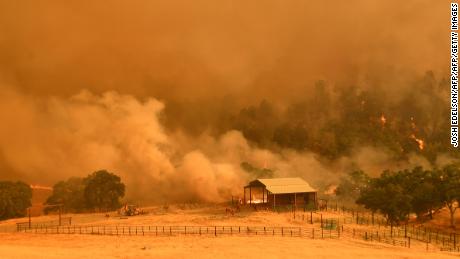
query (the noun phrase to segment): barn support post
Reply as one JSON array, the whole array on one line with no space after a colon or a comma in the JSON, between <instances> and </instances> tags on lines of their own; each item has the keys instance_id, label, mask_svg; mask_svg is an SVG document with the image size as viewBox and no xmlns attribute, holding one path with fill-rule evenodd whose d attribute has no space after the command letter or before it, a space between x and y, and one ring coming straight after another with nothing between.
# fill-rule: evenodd
<instances>
[{"instance_id":1,"label":"barn support post","mask_svg":"<svg viewBox=\"0 0 460 259\"><path fill-rule=\"evenodd\" d=\"M262 204L266 203L265 202L265 189L266 188L262 187Z\"/></svg>"},{"instance_id":2,"label":"barn support post","mask_svg":"<svg viewBox=\"0 0 460 259\"><path fill-rule=\"evenodd\" d=\"M249 197L250 200L250 204L252 204L252 189L250 185L249 188L249 193L250 199Z\"/></svg>"},{"instance_id":3,"label":"barn support post","mask_svg":"<svg viewBox=\"0 0 460 259\"><path fill-rule=\"evenodd\" d=\"M317 198L317 194L318 193L314 192L314 203L316 211L318 208Z\"/></svg>"},{"instance_id":4,"label":"barn support post","mask_svg":"<svg viewBox=\"0 0 460 259\"><path fill-rule=\"evenodd\" d=\"M296 193L294 193L294 204L293 208L294 214L294 220L295 218L296 214L295 216L297 204L296 199Z\"/></svg>"},{"instance_id":5,"label":"barn support post","mask_svg":"<svg viewBox=\"0 0 460 259\"><path fill-rule=\"evenodd\" d=\"M273 194L273 208L275 212L276 209L276 194Z\"/></svg>"}]
</instances>

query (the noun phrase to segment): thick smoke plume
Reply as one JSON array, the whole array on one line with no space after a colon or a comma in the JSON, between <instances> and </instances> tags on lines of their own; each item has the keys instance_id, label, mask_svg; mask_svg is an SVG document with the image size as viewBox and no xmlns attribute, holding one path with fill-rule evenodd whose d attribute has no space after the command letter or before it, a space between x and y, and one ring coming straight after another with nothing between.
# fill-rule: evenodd
<instances>
[{"instance_id":1,"label":"thick smoke plume","mask_svg":"<svg viewBox=\"0 0 460 259\"><path fill-rule=\"evenodd\" d=\"M258 167L273 169L274 176L283 177L301 176L317 186L336 183L338 176L343 172L356 169L363 169L367 172L377 174L384 168L403 168L412 162L401 165L393 164L391 157L383 152L369 147L358 150L351 156L341 158L333 165L325 165L318 156L308 152L296 152L288 149L275 153L269 150L252 147L239 131L230 131L217 138L204 134L197 139L187 137L179 132L172 134L167 134L159 119L164 107L162 103L152 98L141 101L131 96L112 92L96 95L88 91L83 91L69 98L52 97L38 98L28 95L21 94L11 89L5 88L0 95L0 113L5 126L0 129L0 145L2 149L2 164L11 169L2 172L14 172L9 177L2 174L2 178L19 178L35 183L51 185L57 181L73 176L83 176L95 170L104 168L119 174L128 185L128 198L150 202L179 201L223 201L233 195L240 195L242 186L254 177L240 167L241 163L248 162ZM422 158L414 156L413 165L431 165Z\"/></svg>"},{"instance_id":2,"label":"thick smoke plume","mask_svg":"<svg viewBox=\"0 0 460 259\"><path fill-rule=\"evenodd\" d=\"M212 137L204 135L198 140L192 140L178 134L168 136L158 119L164 104L152 98L140 101L130 95L121 95L115 92L107 92L100 96L85 91L66 99L57 97L37 98L19 93L6 87L0 95L0 114L5 123L0 132L0 145L2 149L2 162L15 172L14 178L24 179L33 183L48 184L73 176L83 176L97 169L105 168L120 175L128 186L128 198L152 202L169 201L223 201L233 195L239 195L245 182L250 179L250 175L241 169L240 164L247 161L256 165L274 168L279 176L286 176L316 171L307 178L328 173L325 169L316 170L322 166L310 155L291 154L285 158L272 152L251 147L239 131L230 131L216 139Z\"/></svg>"},{"instance_id":3,"label":"thick smoke plume","mask_svg":"<svg viewBox=\"0 0 460 259\"><path fill-rule=\"evenodd\" d=\"M448 145L444 119L448 96L445 82L449 26L448 1L375 1L359 0L331 3L307 1L242 1L220 2L208 0L136 1L25 1L0 1L0 179L20 179L35 184L50 185L71 176L84 176L98 169L107 169L120 175L128 185L128 198L153 202L176 201L221 201L241 192L241 187L256 176L241 167L241 163L272 170L275 176L302 176L316 187L334 184L342 173L360 169L377 176L383 169L395 169L418 165L431 167L455 161Z\"/></svg>"},{"instance_id":4,"label":"thick smoke plume","mask_svg":"<svg viewBox=\"0 0 460 259\"><path fill-rule=\"evenodd\" d=\"M142 103L131 96L110 92L97 96L86 90L68 99L56 98L36 98L19 94L10 90L5 90L0 95L0 108L5 127L1 127L0 138L4 162L24 179L37 183L51 184L57 180L73 176L83 176L97 169L104 168L118 173L128 185L128 197L138 198L151 196L148 200L163 200L163 196L170 200L192 200L219 201L230 196L232 191L242 184L242 174L229 163L214 163L200 151L191 151L176 159L176 164L173 158L178 152L158 120L158 116L164 105L151 97Z\"/></svg>"}]
</instances>

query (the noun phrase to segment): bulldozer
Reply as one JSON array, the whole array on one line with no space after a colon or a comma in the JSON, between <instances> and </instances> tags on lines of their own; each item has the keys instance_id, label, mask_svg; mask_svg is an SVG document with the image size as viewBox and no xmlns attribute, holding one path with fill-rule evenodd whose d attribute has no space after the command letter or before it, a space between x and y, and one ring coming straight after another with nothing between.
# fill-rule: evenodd
<instances>
[{"instance_id":1,"label":"bulldozer","mask_svg":"<svg viewBox=\"0 0 460 259\"><path fill-rule=\"evenodd\" d=\"M144 210L143 212L139 207L140 206L134 205L130 205L126 204L118 211L119 215L124 216L133 216L137 215L144 214Z\"/></svg>"}]
</instances>

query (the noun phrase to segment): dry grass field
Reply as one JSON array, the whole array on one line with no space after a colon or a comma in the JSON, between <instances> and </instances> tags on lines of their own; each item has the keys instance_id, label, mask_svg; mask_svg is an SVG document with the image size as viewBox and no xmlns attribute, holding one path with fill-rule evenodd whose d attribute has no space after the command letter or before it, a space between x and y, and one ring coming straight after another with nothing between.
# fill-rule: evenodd
<instances>
[{"instance_id":1,"label":"dry grass field","mask_svg":"<svg viewBox=\"0 0 460 259\"><path fill-rule=\"evenodd\" d=\"M172 237L112 236L76 235L50 235L18 234L1 234L0 253L3 258L149 258L281 258L426 258L452 258L456 256L432 252L426 252L422 249L412 249L352 240L315 240L285 237L196 237L186 236Z\"/></svg>"},{"instance_id":2,"label":"dry grass field","mask_svg":"<svg viewBox=\"0 0 460 259\"><path fill-rule=\"evenodd\" d=\"M316 239L295 237L267 236L221 235L216 237L212 235L199 235L154 236L150 235L142 236L121 236L62 234L15 233L15 223L28 220L24 218L0 222L0 240L0 258L7 258L150 258L303 258L451 258L458 257L458 254L440 251L430 245L427 252L425 243L413 241L410 248L375 242L367 242L358 238L342 236L338 239ZM184 204L171 206L167 210L163 206L146 208L147 214L125 218L120 217L113 211L108 218L105 213L64 215L72 217L73 225L120 226L134 226L138 225L151 226L282 226L312 227L308 222L300 220L302 213L298 213L295 220L292 213L275 213L267 211L256 211L248 209L234 215L226 214L224 206L215 205ZM33 222L56 220L56 215L32 217ZM323 217L341 217L336 212L323 212ZM366 228L363 226L355 226L347 223L346 227Z\"/></svg>"}]
</instances>

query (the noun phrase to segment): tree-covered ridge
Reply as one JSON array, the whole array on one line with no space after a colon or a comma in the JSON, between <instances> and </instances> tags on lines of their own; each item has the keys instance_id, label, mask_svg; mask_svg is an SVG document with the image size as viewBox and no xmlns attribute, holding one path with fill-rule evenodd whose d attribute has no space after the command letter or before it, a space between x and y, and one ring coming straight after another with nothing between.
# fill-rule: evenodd
<instances>
[{"instance_id":1,"label":"tree-covered ridge","mask_svg":"<svg viewBox=\"0 0 460 259\"><path fill-rule=\"evenodd\" d=\"M447 80L436 80L432 73L427 73L424 77L414 82L409 91L402 91L397 94L387 91L383 86L361 89L357 86L337 87L331 86L321 81L317 83L314 91L302 97L301 101L289 104L286 108L282 109L264 99L258 106L252 106L241 109L239 113L232 116L230 127L242 131L245 137L257 145L268 148L274 148L278 147L295 149L299 151L308 150L332 159L349 154L354 147L365 145L382 147L391 152L395 159L405 159L410 153L415 152L425 157L433 163L439 153L447 153L455 157L460 157L450 145L449 132L449 105Z\"/></svg>"}]
</instances>

